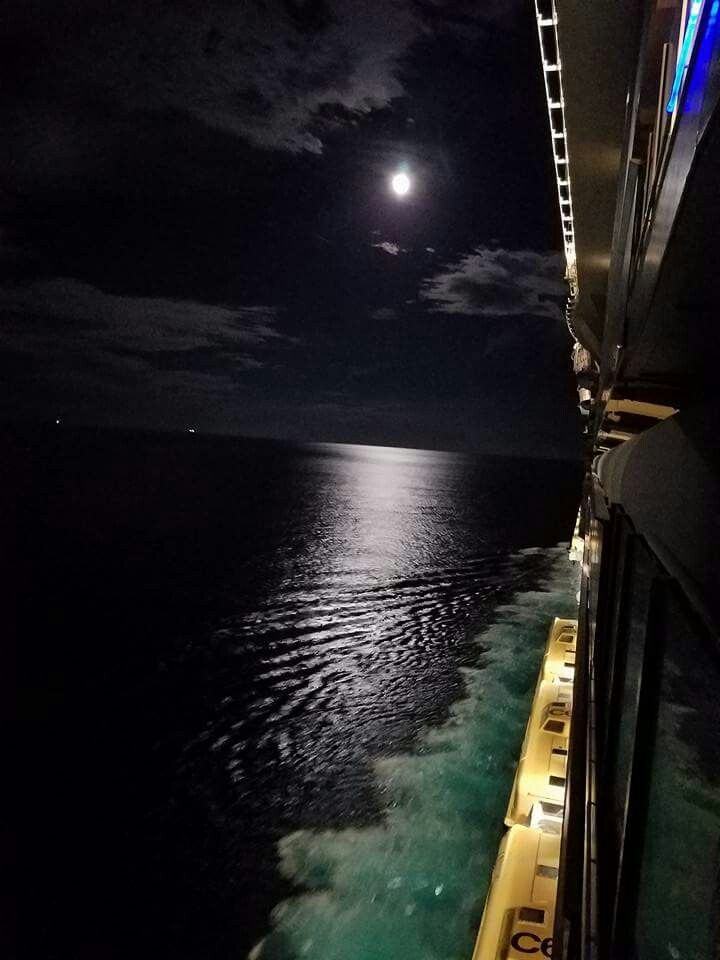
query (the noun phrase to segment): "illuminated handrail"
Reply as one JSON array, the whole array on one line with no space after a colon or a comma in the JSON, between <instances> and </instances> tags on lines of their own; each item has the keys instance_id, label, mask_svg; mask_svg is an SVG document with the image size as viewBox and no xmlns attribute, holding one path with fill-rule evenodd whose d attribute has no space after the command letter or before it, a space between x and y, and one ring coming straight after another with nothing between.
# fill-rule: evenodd
<instances>
[{"instance_id":1,"label":"illuminated handrail","mask_svg":"<svg viewBox=\"0 0 720 960\"><path fill-rule=\"evenodd\" d=\"M579 292L575 242L575 234L567 134L565 119L562 67L557 29L558 18L555 0L549 0L549 12L541 13L539 0L534 0L539 42L552 144L566 267L566 276L570 289L566 313L566 320L571 334L577 342L577 336L573 328L573 318ZM559 154L555 144L562 144L565 149Z\"/></svg>"}]
</instances>

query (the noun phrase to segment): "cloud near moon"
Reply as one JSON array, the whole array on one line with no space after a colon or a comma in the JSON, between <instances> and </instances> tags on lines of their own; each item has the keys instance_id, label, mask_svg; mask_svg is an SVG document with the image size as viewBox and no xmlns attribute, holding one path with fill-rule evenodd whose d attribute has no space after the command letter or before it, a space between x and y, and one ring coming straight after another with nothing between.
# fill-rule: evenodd
<instances>
[{"instance_id":1,"label":"cloud near moon","mask_svg":"<svg viewBox=\"0 0 720 960\"><path fill-rule=\"evenodd\" d=\"M562 315L561 305L566 296L566 286L563 280L563 262L561 254L539 252L528 250L512 250L478 247L454 263L448 264L438 273L424 281L419 296L436 312L474 316L539 316L559 319Z\"/></svg>"}]
</instances>

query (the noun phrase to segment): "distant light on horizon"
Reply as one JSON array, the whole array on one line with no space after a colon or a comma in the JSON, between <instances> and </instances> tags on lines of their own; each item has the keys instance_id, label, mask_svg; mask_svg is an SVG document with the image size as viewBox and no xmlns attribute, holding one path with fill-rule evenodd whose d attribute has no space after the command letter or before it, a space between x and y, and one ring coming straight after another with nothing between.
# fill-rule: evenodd
<instances>
[{"instance_id":1,"label":"distant light on horizon","mask_svg":"<svg viewBox=\"0 0 720 960\"><path fill-rule=\"evenodd\" d=\"M196 433L195 428L189 427L188 430L189 433Z\"/></svg>"},{"instance_id":2,"label":"distant light on horizon","mask_svg":"<svg viewBox=\"0 0 720 960\"><path fill-rule=\"evenodd\" d=\"M397 196L403 197L407 195L411 187L411 181L408 175L403 172L399 172L393 175L391 182L392 189Z\"/></svg>"},{"instance_id":3,"label":"distant light on horizon","mask_svg":"<svg viewBox=\"0 0 720 960\"><path fill-rule=\"evenodd\" d=\"M61 423L61 419L59 418L58 417L55 421L56 425L59 425Z\"/></svg>"}]
</instances>

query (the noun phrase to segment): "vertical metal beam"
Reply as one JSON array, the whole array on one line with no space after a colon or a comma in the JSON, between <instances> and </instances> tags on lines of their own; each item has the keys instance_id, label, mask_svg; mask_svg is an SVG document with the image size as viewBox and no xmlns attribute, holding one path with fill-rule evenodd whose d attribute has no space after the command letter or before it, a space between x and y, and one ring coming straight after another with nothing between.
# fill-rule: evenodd
<instances>
[{"instance_id":1,"label":"vertical metal beam","mask_svg":"<svg viewBox=\"0 0 720 960\"><path fill-rule=\"evenodd\" d=\"M583 947L584 925L584 878L586 855L587 774L588 689L589 641L590 632L589 609L589 581L585 572L588 549L586 540L578 620L572 719L568 750L567 782L565 798L565 814L560 859L560 870L556 902L555 926L553 940L553 960L591 960ZM591 516L590 502L591 492L589 477L585 478L582 515L586 535Z\"/></svg>"}]
</instances>

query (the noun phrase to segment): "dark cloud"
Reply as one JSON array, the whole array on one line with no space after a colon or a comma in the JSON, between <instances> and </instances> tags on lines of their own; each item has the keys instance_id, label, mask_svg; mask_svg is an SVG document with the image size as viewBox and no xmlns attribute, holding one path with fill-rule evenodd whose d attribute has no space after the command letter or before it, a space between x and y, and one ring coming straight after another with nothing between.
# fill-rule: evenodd
<instances>
[{"instance_id":1,"label":"dark cloud","mask_svg":"<svg viewBox=\"0 0 720 960\"><path fill-rule=\"evenodd\" d=\"M450 26L472 39L477 39L478 23L496 23L507 27L515 20L522 5L522 0L485 0L481 3L473 0L415 0L415 8L421 14L428 25L446 28Z\"/></svg>"},{"instance_id":2,"label":"dark cloud","mask_svg":"<svg viewBox=\"0 0 720 960\"><path fill-rule=\"evenodd\" d=\"M68 155L80 151L88 112L101 103L110 108L109 122L122 113L168 111L188 114L209 126L236 134L258 147L320 154L324 145L313 124L323 108L340 107L349 115L360 115L387 106L404 92L397 75L399 62L423 30L422 19L409 3L389 1L368 10L368 5L351 0L317 4L284 2L250 3L160 4L130 0L122 4L78 0L71 8L32 3L12 15L9 36L15 36L25 49L25 98L39 100L34 125L43 136L42 150L57 152L67 163Z\"/></svg>"},{"instance_id":3,"label":"dark cloud","mask_svg":"<svg viewBox=\"0 0 720 960\"><path fill-rule=\"evenodd\" d=\"M59 278L0 290L0 306L6 314L22 318L28 315L37 316L44 324L81 330L94 329L99 342L107 341L124 348L140 350L167 349L184 350L222 343L250 346L262 345L271 341L288 339L275 328L276 311L274 307L261 305L241 306L210 305L181 300L124 296L108 293L71 278Z\"/></svg>"},{"instance_id":4,"label":"dark cloud","mask_svg":"<svg viewBox=\"0 0 720 960\"><path fill-rule=\"evenodd\" d=\"M420 294L421 299L429 303L433 310L444 313L494 317L507 316L542 316L557 319L562 316L561 304L567 292L563 279L562 255L558 253L543 253L530 250L511 250L477 247L474 251L452 264L448 264L436 275L424 281Z\"/></svg>"},{"instance_id":5,"label":"dark cloud","mask_svg":"<svg viewBox=\"0 0 720 960\"><path fill-rule=\"evenodd\" d=\"M28 165L36 175L68 174L87 169L105 140L116 143L131 134L129 127L163 115L180 117L238 137L257 148L287 152L321 154L326 134L392 104L407 94L402 75L404 62L415 44L440 30L475 37L485 24L507 25L517 2L470 4L450 0L434 2L346 0L267 0L261 3L209 0L204 4L98 0L75 0L71 7L38 0L13 4L4 21L5 48L1 69L4 89L13 91L22 110L12 108L5 114L5 132L17 156L9 171L20 175Z\"/></svg>"},{"instance_id":6,"label":"dark cloud","mask_svg":"<svg viewBox=\"0 0 720 960\"><path fill-rule=\"evenodd\" d=\"M298 341L277 331L275 308L261 305L234 307L168 299L118 296L72 279L56 279L0 290L0 306L6 347L24 353L26 367L34 365L47 381L96 381L97 390L104 391L114 383L150 384L154 390L169 386L186 389L197 375L197 385L206 390L214 377L232 381L245 372L259 369L282 349L296 345Z\"/></svg>"}]
</instances>

